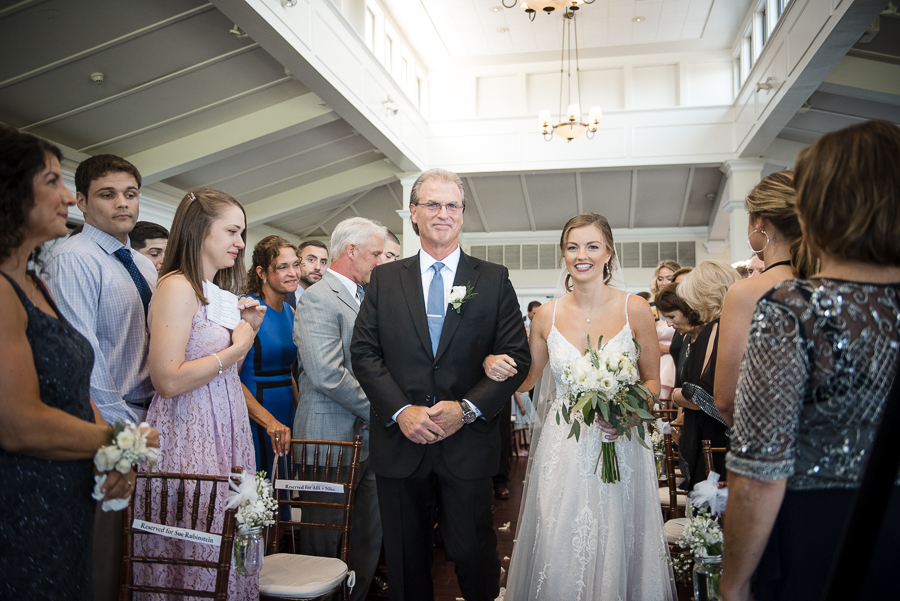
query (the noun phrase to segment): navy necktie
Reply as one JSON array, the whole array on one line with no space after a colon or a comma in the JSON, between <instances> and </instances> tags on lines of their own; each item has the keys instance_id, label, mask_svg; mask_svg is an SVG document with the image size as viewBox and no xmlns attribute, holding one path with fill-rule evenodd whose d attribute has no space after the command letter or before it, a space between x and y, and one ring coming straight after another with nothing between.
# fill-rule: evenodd
<instances>
[{"instance_id":1,"label":"navy necktie","mask_svg":"<svg viewBox=\"0 0 900 601\"><path fill-rule=\"evenodd\" d=\"M445 317L446 304L444 294L444 285L441 270L444 265L442 262L435 262L432 267L435 272L430 286L426 309L429 332L432 344L433 353L435 356L439 343L442 329Z\"/></svg>"},{"instance_id":2,"label":"navy necktie","mask_svg":"<svg viewBox=\"0 0 900 601\"><path fill-rule=\"evenodd\" d=\"M131 253L127 247L123 247L113 253L123 264L137 287L143 306L146 319L149 304L152 294L150 287L146 280L140 272L131 255Z\"/></svg>"}]
</instances>

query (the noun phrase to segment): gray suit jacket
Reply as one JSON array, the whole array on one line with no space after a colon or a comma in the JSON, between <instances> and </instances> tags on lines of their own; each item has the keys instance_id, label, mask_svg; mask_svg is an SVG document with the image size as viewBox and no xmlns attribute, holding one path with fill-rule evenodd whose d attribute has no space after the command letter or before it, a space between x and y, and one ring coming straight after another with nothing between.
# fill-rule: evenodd
<instances>
[{"instance_id":1,"label":"gray suit jacket","mask_svg":"<svg viewBox=\"0 0 900 601\"><path fill-rule=\"evenodd\" d=\"M339 279L328 270L319 282L309 287L298 299L294 319L293 339L297 347L301 375L298 383L299 401L292 432L293 438L352 441L355 434L364 435L360 461L368 458L369 431L361 428L369 422L370 404L353 373L350 355L350 344L359 307L356 301Z\"/></svg>"}]
</instances>

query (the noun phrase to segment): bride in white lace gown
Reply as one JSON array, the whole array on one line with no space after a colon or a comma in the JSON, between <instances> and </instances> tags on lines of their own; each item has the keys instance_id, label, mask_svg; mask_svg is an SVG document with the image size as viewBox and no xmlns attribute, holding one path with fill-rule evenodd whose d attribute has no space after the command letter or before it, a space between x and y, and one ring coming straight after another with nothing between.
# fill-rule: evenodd
<instances>
[{"instance_id":1,"label":"bride in white lace gown","mask_svg":"<svg viewBox=\"0 0 900 601\"><path fill-rule=\"evenodd\" d=\"M622 437L615 441L621 481L606 485L594 471L603 436L615 440L614 430L604 423L581 428L580 439L568 438L571 426L562 419L556 424L556 415L568 392L561 378L563 366L583 354L589 336L593 344L600 338L614 349L636 354L635 338L644 350L638 364L641 377L652 391L659 393L659 354L654 321L647 301L607 286L610 276L609 263L614 257L612 234L605 217L590 213L573 217L565 227L561 246L573 288L571 293L541 307L532 324L530 339L532 367L523 389L532 386L549 361L557 391L548 412L534 453L510 567L505 600L510 601L542 600L589 601L669 601L676 597L658 494L658 485L652 453L638 443L636 430L632 430L632 440ZM502 357L489 357L484 365L500 379L513 373L514 367Z\"/></svg>"}]
</instances>

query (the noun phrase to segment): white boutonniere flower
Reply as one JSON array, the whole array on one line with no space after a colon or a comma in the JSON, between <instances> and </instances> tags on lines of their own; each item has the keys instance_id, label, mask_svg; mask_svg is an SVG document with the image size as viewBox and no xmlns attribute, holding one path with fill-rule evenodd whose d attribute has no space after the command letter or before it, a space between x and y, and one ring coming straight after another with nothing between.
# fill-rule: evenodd
<instances>
[{"instance_id":1,"label":"white boutonniere flower","mask_svg":"<svg viewBox=\"0 0 900 601\"><path fill-rule=\"evenodd\" d=\"M459 314L463 304L478 294L473 292L473 288L470 284L466 284L466 286L455 286L451 288L448 302L455 311Z\"/></svg>"}]
</instances>

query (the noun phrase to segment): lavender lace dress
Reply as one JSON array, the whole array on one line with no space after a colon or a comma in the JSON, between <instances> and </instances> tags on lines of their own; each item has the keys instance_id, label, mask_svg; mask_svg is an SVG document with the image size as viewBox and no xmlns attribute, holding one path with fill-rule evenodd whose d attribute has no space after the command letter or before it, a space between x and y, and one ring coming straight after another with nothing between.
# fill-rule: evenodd
<instances>
[{"instance_id":1,"label":"lavender lace dress","mask_svg":"<svg viewBox=\"0 0 900 601\"><path fill-rule=\"evenodd\" d=\"M162 398L158 393L154 396L146 420L159 431L161 452L158 464L159 471L199 474L229 475L232 466L242 466L245 472L255 472L255 457L247 410L236 365L229 367L205 385L170 399ZM213 590L216 576L214 570L171 566L145 566L135 565L135 582L175 588L194 587L199 583L208 590ZM228 348L231 344L231 332L207 319L206 306L201 303L192 321L192 327L185 354L185 361L199 359ZM219 547L168 538L153 534L135 534L135 549L139 554L172 556L218 561ZM258 598L258 576L242 577L231 571L227 597L244 600ZM218 512L211 531L221 532L224 512ZM135 503L136 515L143 511L144 500L138 493ZM174 524L175 504L169 503L170 518ZM200 515L206 512L206 500L200 500ZM135 595L146 600L148 595ZM227 493L221 488L222 498Z\"/></svg>"}]
</instances>

